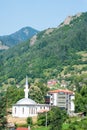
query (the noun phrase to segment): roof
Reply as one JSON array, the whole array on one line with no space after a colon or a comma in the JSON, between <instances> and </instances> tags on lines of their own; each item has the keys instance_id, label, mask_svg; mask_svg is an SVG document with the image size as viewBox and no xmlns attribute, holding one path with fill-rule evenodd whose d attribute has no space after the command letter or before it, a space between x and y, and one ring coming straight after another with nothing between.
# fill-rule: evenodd
<instances>
[{"instance_id":1,"label":"roof","mask_svg":"<svg viewBox=\"0 0 87 130\"><path fill-rule=\"evenodd\" d=\"M70 94L74 94L74 92L67 89L62 89L64 90L60 89L56 89L58 90L52 90L48 92L51 93L58 93L62 92Z\"/></svg>"},{"instance_id":2,"label":"roof","mask_svg":"<svg viewBox=\"0 0 87 130\"><path fill-rule=\"evenodd\" d=\"M28 128L20 127L20 128L15 129L17 130L30 130Z\"/></svg>"},{"instance_id":3,"label":"roof","mask_svg":"<svg viewBox=\"0 0 87 130\"><path fill-rule=\"evenodd\" d=\"M31 105L32 103L32 105L37 103L33 100L29 98L24 98L20 100L15 104L20 105Z\"/></svg>"},{"instance_id":4,"label":"roof","mask_svg":"<svg viewBox=\"0 0 87 130\"><path fill-rule=\"evenodd\" d=\"M42 109L37 112L40 113L48 112L50 110Z\"/></svg>"}]
</instances>

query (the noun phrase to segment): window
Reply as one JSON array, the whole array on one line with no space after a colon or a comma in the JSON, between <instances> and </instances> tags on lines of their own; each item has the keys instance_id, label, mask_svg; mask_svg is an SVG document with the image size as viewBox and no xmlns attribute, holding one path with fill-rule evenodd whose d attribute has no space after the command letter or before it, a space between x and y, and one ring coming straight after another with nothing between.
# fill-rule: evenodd
<instances>
[{"instance_id":1,"label":"window","mask_svg":"<svg viewBox=\"0 0 87 130\"><path fill-rule=\"evenodd\" d=\"M36 109L36 114L37 112L37 107Z\"/></svg>"},{"instance_id":2,"label":"window","mask_svg":"<svg viewBox=\"0 0 87 130\"><path fill-rule=\"evenodd\" d=\"M31 108L31 114L33 114L33 108Z\"/></svg>"},{"instance_id":3,"label":"window","mask_svg":"<svg viewBox=\"0 0 87 130\"><path fill-rule=\"evenodd\" d=\"M16 113L16 106L15 108L15 115Z\"/></svg>"},{"instance_id":4,"label":"window","mask_svg":"<svg viewBox=\"0 0 87 130\"><path fill-rule=\"evenodd\" d=\"M29 109L29 115L30 113L30 107Z\"/></svg>"},{"instance_id":5,"label":"window","mask_svg":"<svg viewBox=\"0 0 87 130\"><path fill-rule=\"evenodd\" d=\"M24 108L22 108L22 112L24 115Z\"/></svg>"},{"instance_id":6,"label":"window","mask_svg":"<svg viewBox=\"0 0 87 130\"><path fill-rule=\"evenodd\" d=\"M33 110L33 114L35 114L35 107Z\"/></svg>"}]
</instances>

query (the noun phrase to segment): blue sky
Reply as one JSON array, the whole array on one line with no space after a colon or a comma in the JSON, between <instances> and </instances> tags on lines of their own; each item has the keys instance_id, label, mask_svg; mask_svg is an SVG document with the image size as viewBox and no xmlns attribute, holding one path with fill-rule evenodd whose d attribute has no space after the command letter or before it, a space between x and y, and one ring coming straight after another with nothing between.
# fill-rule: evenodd
<instances>
[{"instance_id":1,"label":"blue sky","mask_svg":"<svg viewBox=\"0 0 87 130\"><path fill-rule=\"evenodd\" d=\"M23 27L29 26L34 28L38 30L42 30L53 27L57 27L60 23L64 21L64 20L67 16L74 15L80 12L86 12L87 10L87 0L0 0L0 35L5 35L13 33L17 31Z\"/></svg>"}]
</instances>

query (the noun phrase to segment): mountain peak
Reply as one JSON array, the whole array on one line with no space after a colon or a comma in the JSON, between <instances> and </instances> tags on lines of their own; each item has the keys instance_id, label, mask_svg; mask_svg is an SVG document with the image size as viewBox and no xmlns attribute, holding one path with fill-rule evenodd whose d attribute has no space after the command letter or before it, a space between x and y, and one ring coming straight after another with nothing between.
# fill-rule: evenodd
<instances>
[{"instance_id":1,"label":"mountain peak","mask_svg":"<svg viewBox=\"0 0 87 130\"><path fill-rule=\"evenodd\" d=\"M2 41L3 45L5 45L9 47L15 46L17 44L24 42L29 39L31 38L39 32L39 31L31 27L23 27L23 28L19 30L14 33L10 34L11 35L0 36L0 41Z\"/></svg>"}]
</instances>

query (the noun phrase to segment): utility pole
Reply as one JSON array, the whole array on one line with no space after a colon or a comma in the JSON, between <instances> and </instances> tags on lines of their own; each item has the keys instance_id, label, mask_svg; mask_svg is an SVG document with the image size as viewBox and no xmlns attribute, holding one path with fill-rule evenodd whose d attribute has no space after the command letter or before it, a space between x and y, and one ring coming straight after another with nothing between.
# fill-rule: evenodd
<instances>
[{"instance_id":1,"label":"utility pole","mask_svg":"<svg viewBox=\"0 0 87 130\"><path fill-rule=\"evenodd\" d=\"M30 126L28 126L28 130L30 130Z\"/></svg>"},{"instance_id":2,"label":"utility pole","mask_svg":"<svg viewBox=\"0 0 87 130\"><path fill-rule=\"evenodd\" d=\"M46 113L46 120L45 125L47 128L47 110Z\"/></svg>"}]
</instances>

